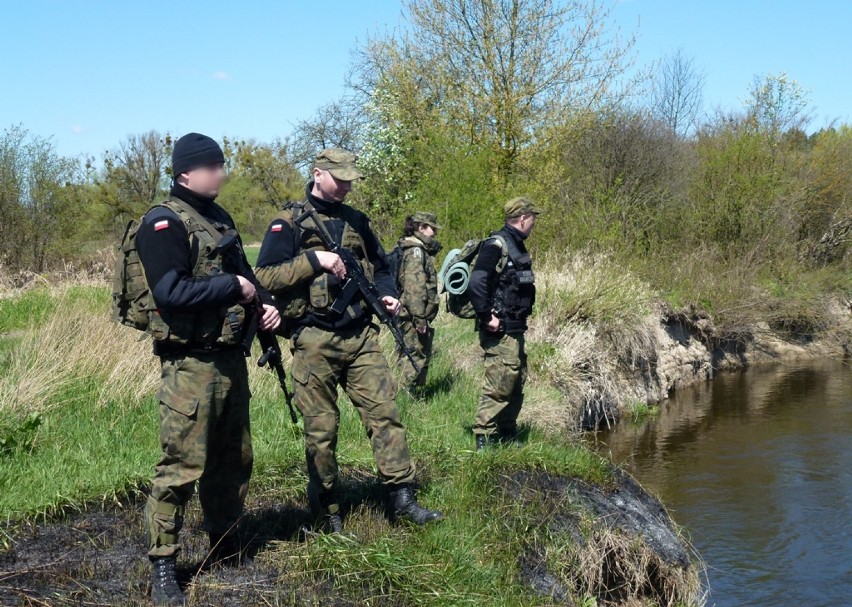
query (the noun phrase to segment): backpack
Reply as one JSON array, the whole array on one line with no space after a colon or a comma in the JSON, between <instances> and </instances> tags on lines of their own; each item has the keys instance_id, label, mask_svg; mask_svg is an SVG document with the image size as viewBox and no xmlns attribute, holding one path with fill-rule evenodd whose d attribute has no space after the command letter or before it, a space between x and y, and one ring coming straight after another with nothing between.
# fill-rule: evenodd
<instances>
[{"instance_id":1,"label":"backpack","mask_svg":"<svg viewBox=\"0 0 852 607\"><path fill-rule=\"evenodd\" d=\"M143 267L136 246L136 237L142 222L142 218L129 221L119 246L113 278L111 318L113 322L145 332L151 332L151 317L158 311L145 276ZM188 220L194 221L196 225L214 233L218 232L215 227L187 205L170 199L151 207L166 206L188 225Z\"/></svg>"},{"instance_id":2,"label":"backpack","mask_svg":"<svg viewBox=\"0 0 852 607\"><path fill-rule=\"evenodd\" d=\"M136 235L143 222L138 219L134 219L128 222L118 249L116 263L113 276L112 305L111 315L112 321L142 331L147 331L150 323L150 313L156 309L136 247Z\"/></svg>"},{"instance_id":3,"label":"backpack","mask_svg":"<svg viewBox=\"0 0 852 607\"><path fill-rule=\"evenodd\" d=\"M467 241L461 249L453 249L447 255L438 274L444 290L447 294L446 305L447 311L463 319L471 319L476 317L470 298L468 290L471 272L474 267L483 243L493 238L500 242L502 251L501 258L497 265L497 272L502 272L508 261L508 247L502 236L493 233L490 237L483 239L474 239Z\"/></svg>"},{"instance_id":4,"label":"backpack","mask_svg":"<svg viewBox=\"0 0 852 607\"><path fill-rule=\"evenodd\" d=\"M403 253L403 249L397 244L391 251L386 254L386 260L389 272L397 288L399 288L399 278Z\"/></svg>"}]
</instances>

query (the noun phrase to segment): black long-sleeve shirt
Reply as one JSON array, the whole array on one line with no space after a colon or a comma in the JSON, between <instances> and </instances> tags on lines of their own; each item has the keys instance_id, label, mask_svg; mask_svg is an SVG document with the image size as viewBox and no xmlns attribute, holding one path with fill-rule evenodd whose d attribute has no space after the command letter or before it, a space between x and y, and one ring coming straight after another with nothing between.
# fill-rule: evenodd
<instances>
[{"instance_id":1,"label":"black long-sleeve shirt","mask_svg":"<svg viewBox=\"0 0 852 607\"><path fill-rule=\"evenodd\" d=\"M300 252L296 234L291 224L285 221L273 220L266 232L258 258L257 267L266 284L276 285L272 292L289 288L318 276L324 272L314 251ZM352 226L364 241L367 258L373 265L375 283L380 295L398 298L395 281L390 272L383 247L371 228L367 216L353 209L356 220ZM311 313L295 322L300 325L318 326L330 330L339 329L369 322L371 315L363 306L363 300L357 296L352 302L355 314L346 313L340 318L321 317ZM316 197L311 193L313 181L307 183L306 198L319 214L328 218L323 222L333 239L340 243L345 226L341 213L342 203L330 202ZM329 291L334 294L339 291L340 281L329 273L327 280ZM304 264L303 255L310 265Z\"/></svg>"},{"instance_id":2,"label":"black long-sleeve shirt","mask_svg":"<svg viewBox=\"0 0 852 607\"><path fill-rule=\"evenodd\" d=\"M188 309L206 307L229 307L238 303L241 292L237 274L223 273L211 276L193 277L193 271L199 254L197 241L189 239L187 231L181 219L171 210L163 206L157 206L144 216L136 237L137 250L156 305L162 309ZM171 195L187 203L212 223L235 229L234 223L230 215L210 198L202 196L176 183L171 190ZM272 297L259 283L245 257L241 255L239 274L254 283L262 303L273 303Z\"/></svg>"},{"instance_id":3,"label":"black long-sleeve shirt","mask_svg":"<svg viewBox=\"0 0 852 607\"><path fill-rule=\"evenodd\" d=\"M495 238L491 237L482 243L478 257L472 271L468 288L470 293L471 304L480 321L486 323L490 321L494 304L494 294L497 284L498 275L497 266L503 254L502 246ZM520 253L524 254L527 250L525 244L526 236L515 228L507 224L496 233L506 239L512 239Z\"/></svg>"}]
</instances>

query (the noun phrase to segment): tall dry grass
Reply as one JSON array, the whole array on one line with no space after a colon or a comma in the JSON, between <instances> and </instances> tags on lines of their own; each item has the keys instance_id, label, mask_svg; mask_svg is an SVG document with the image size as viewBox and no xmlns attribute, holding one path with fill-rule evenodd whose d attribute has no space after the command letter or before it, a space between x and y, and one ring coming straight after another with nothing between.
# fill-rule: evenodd
<instances>
[{"instance_id":1,"label":"tall dry grass","mask_svg":"<svg viewBox=\"0 0 852 607\"><path fill-rule=\"evenodd\" d=\"M69 296L69 284L56 288L54 294L59 299L56 309L43 324L25 330L20 341L9 355L8 367L0 379L0 411L15 414L45 411L79 397L93 398L99 407L108 402L134 404L155 389L159 375L151 350L150 340L139 340L141 334L110 322L107 302L103 297L80 298Z\"/></svg>"},{"instance_id":2,"label":"tall dry grass","mask_svg":"<svg viewBox=\"0 0 852 607\"><path fill-rule=\"evenodd\" d=\"M528 337L532 351L539 350L542 355L534 357L533 371L536 379L546 381L558 388L564 398L561 402L532 402L529 406L532 419L544 420L543 427L575 430L582 419L599 412L611 417L623 406L640 398L633 378L627 377L625 372L653 356L656 347L655 330L659 322L659 311L654 304L654 294L647 284L606 255L580 252L567 259L546 258L537 274L538 294L534 317Z\"/></svg>"},{"instance_id":3,"label":"tall dry grass","mask_svg":"<svg viewBox=\"0 0 852 607\"><path fill-rule=\"evenodd\" d=\"M113 247L102 249L80 261L63 261L60 266L43 273L26 270L14 271L0 263L0 298L17 296L27 290L34 288L50 288L60 293L72 285L77 286L107 286L111 280L116 258L117 250Z\"/></svg>"}]
</instances>

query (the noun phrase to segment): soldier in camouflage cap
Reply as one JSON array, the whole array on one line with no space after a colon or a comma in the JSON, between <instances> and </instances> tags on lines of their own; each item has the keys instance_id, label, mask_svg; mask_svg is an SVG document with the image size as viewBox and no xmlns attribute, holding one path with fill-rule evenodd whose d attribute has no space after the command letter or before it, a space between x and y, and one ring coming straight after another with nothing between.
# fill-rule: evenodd
<instances>
[{"instance_id":1,"label":"soldier in camouflage cap","mask_svg":"<svg viewBox=\"0 0 852 607\"><path fill-rule=\"evenodd\" d=\"M363 178L363 174L357 169L356 164L357 156L353 153L347 150L340 148L329 148L322 151L316 156L314 164L315 169L324 170L328 172L334 179L344 182L351 182Z\"/></svg>"},{"instance_id":2,"label":"soldier in camouflage cap","mask_svg":"<svg viewBox=\"0 0 852 607\"><path fill-rule=\"evenodd\" d=\"M517 219L525 215L529 215L536 216L541 214L545 211L528 198L522 197L516 197L506 202L504 206L504 215L507 220Z\"/></svg>"},{"instance_id":3,"label":"soldier in camouflage cap","mask_svg":"<svg viewBox=\"0 0 852 607\"><path fill-rule=\"evenodd\" d=\"M336 453L339 421L338 386L342 386L360 415L371 444L379 473L390 494L394 515L421 524L441 518L441 513L421 507L414 495L415 467L409 456L406 434L395 403L396 385L380 347L378 327L359 292L339 314L332 307L345 280L346 269L340 255L326 250L311 219L297 223L305 211L313 209L332 237L357 258L366 277L374 282L384 305L391 314L399 313L398 293L387 264L386 255L365 214L343 203L355 180L363 177L355 165L356 155L336 147L318 153L303 201L288 204L269 226L259 254L256 272L261 283L272 292L285 321L293 355L294 402L304 418L305 445L311 505L326 529L335 533L342 529Z\"/></svg>"},{"instance_id":4,"label":"soldier in camouflage cap","mask_svg":"<svg viewBox=\"0 0 852 607\"><path fill-rule=\"evenodd\" d=\"M503 441L513 441L517 433L517 418L523 403L523 390L527 375L527 362L524 335L535 300L535 284L531 260L525 242L543 210L528 198L519 197L509 200L504 206L505 225L483 242L471 273L469 288L471 303L477 315L477 326L485 363L485 376L474 428L477 451L485 448L491 438L496 437Z\"/></svg>"},{"instance_id":5,"label":"soldier in camouflage cap","mask_svg":"<svg viewBox=\"0 0 852 607\"><path fill-rule=\"evenodd\" d=\"M424 387L432 354L434 329L431 325L438 313L438 285L434 257L442 247L435 238L440 227L435 214L419 211L406 218L402 237L389 255L397 267L397 282L401 297L400 327L406 343L422 370L417 375L405 355L400 354L399 361L405 385L411 392Z\"/></svg>"}]
</instances>

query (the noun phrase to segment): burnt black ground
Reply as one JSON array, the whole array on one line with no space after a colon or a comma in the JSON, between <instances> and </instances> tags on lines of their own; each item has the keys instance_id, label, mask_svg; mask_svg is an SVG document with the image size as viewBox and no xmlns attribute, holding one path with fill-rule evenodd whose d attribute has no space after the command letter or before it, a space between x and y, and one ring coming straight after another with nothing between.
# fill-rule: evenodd
<instances>
[{"instance_id":1,"label":"burnt black ground","mask_svg":"<svg viewBox=\"0 0 852 607\"><path fill-rule=\"evenodd\" d=\"M0 606L25 606L119 606L149 605L150 573L142 512L145 501L144 491L138 491L121 502L104 507L99 505L46 522L24 522L8 526L4 531L11 540L12 547L0 553ZM304 528L314 522L304 503L283 503L272 492L255 497L248 505L240 527L250 561L240 567L208 567L205 561L208 550L207 536L201 525L201 515L196 499L191 500L181 538L182 550L178 562L179 581L195 605L238 606L267 605L325 605L347 607L362 603L351 596L342 597L329 582L290 578L286 573L286 564L274 561L278 551L269 550L271 542L305 542ZM358 478L343 481L358 485L343 507L350 509L362 504L383 516L377 500L381 487Z\"/></svg>"},{"instance_id":2,"label":"burnt black ground","mask_svg":"<svg viewBox=\"0 0 852 607\"><path fill-rule=\"evenodd\" d=\"M643 598L665 603L672 586L667 572L678 571L687 572L695 565L672 520L661 503L646 491L629 475L621 470L612 468L612 482L605 486L593 485L583 481L550 474L544 471L518 471L502 476L501 486L510 499L530 504L541 515L533 515L533 523L546 527L548 532L569 537L576 546L588 545L583 522L591 520L599 532L612 533L640 541L653 554L653 562L648 567L642 589L621 576L622 563L609 562L601 589L596 598L603 604L619 604L630 596L629 588ZM577 588L568 580L559 578L550 568L539 546L530 544L518 560L522 580L538 594L549 597L559 604L571 604L569 597ZM630 558L626 555L602 554L603 559Z\"/></svg>"},{"instance_id":3,"label":"burnt black ground","mask_svg":"<svg viewBox=\"0 0 852 607\"><path fill-rule=\"evenodd\" d=\"M10 539L10 548L0 552L0 606L123 606L150 605L149 571L143 525L144 490L137 490L120 502L97 505L44 522L23 522L5 527L2 535ZM347 607L357 605L408 605L404 591L387 596L368 587L347 585L343 595L337 580L304 572L290 572L288 557L298 553L302 543L313 539L303 531L313 523L304 494L285 499L278 490L254 491L240 526L250 561L240 567L205 567L208 547L197 499L191 500L181 541L183 549L178 562L180 582L195 605L235 606L282 605ZM499 473L500 493L496 508L520 507L533 513L518 520L518 525L538 525L582 548L587 542L585 525L591 519L597 527L641 539L663 566L649 573L648 598L656 599L667 580L650 579L666 567L684 571L691 567L690 555L661 504L624 473L614 469L612 481L603 487L537 470ZM576 580L552 570L539 545L528 544L518 557L519 582L551 604L570 605L578 589ZM381 484L367 471L351 471L343 477L344 512L358 509L362 518L365 512L375 533L390 533ZM618 596L603 594L601 604L620 604ZM615 577L605 584L616 587L625 580ZM522 546L524 530L517 530Z\"/></svg>"}]
</instances>

